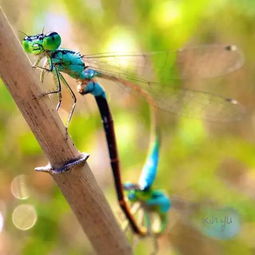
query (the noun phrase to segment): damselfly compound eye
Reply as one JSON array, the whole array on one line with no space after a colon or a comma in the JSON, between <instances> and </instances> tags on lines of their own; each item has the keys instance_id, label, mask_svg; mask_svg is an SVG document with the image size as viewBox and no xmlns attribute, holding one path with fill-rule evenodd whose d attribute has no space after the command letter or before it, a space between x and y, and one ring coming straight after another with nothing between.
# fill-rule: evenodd
<instances>
[{"instance_id":1,"label":"damselfly compound eye","mask_svg":"<svg viewBox=\"0 0 255 255\"><path fill-rule=\"evenodd\" d=\"M32 53L30 49L29 40L28 42L27 37L25 37L22 42L23 50L24 48L25 52L30 53Z\"/></svg>"},{"instance_id":2,"label":"damselfly compound eye","mask_svg":"<svg viewBox=\"0 0 255 255\"><path fill-rule=\"evenodd\" d=\"M60 46L61 42L61 38L59 34L55 32L51 32L53 33L48 34L43 38L42 43L44 49L50 51L55 50Z\"/></svg>"}]
</instances>

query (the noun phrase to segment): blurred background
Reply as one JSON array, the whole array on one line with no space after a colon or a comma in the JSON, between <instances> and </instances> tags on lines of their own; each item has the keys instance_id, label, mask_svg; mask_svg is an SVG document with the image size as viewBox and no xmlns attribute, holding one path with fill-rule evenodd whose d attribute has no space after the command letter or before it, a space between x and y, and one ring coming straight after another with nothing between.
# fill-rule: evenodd
<instances>
[{"instance_id":1,"label":"blurred background","mask_svg":"<svg viewBox=\"0 0 255 255\"><path fill-rule=\"evenodd\" d=\"M107 52L171 50L194 45L220 43L235 44L242 50L245 57L245 65L239 70L222 77L199 82L189 87L237 99L246 109L248 114L241 120L236 122L212 122L172 115L162 116L160 124L162 128L162 145L159 172L154 187L165 190L173 200L173 207L169 215L170 224L167 231L159 240L159 254L255 254L255 121L254 117L255 101L255 53L254 49L255 35L255 2L250 0L192 0L188 1L172 0L76 0L36 1L0 0L1 5L21 41L24 36L20 31L30 35L40 33L44 28L45 32L56 31L62 35L62 47L77 50L84 54ZM66 202L50 176L32 171L34 167L44 165L47 161L38 144L5 87L0 80L0 254L48 255L69 254L67 255L94 254L93 250ZM107 92L115 123L123 176L124 181L137 181L145 159L150 139L150 110L146 103L130 93L125 93L114 84L103 84ZM78 95L78 106L70 128L70 133L78 149L91 154L88 162L113 209L118 220L123 223L124 219L117 205L103 130L94 100L91 96L82 97ZM153 250L153 240L148 238L134 242L135 254L143 255L148 254ZM66 92L60 113L64 122L70 108L71 100ZM47 83L52 83L51 73L47 77ZM75 89L75 82L68 80Z\"/></svg>"}]
</instances>

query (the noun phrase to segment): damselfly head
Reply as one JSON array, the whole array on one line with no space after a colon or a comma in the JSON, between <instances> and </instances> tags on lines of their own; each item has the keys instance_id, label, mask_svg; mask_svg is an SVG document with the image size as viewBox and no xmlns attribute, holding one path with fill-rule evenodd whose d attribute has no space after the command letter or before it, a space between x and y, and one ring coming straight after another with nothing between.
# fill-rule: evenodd
<instances>
[{"instance_id":1,"label":"damselfly head","mask_svg":"<svg viewBox=\"0 0 255 255\"><path fill-rule=\"evenodd\" d=\"M131 202L134 202L138 200L140 189L138 185L133 183L128 183L130 182L123 184L123 187L124 189L127 193L128 200Z\"/></svg>"},{"instance_id":2,"label":"damselfly head","mask_svg":"<svg viewBox=\"0 0 255 255\"><path fill-rule=\"evenodd\" d=\"M39 34L30 36L27 36L23 39L22 44L23 47L26 52L32 54L37 55L42 54L42 53L56 50L60 45L61 43L61 38L59 34L55 32L50 32L52 33L44 34L43 33Z\"/></svg>"},{"instance_id":3,"label":"damselfly head","mask_svg":"<svg viewBox=\"0 0 255 255\"><path fill-rule=\"evenodd\" d=\"M127 194L128 200L131 202L142 202L146 201L147 198L151 196L152 192L150 188L146 189L141 189L141 188L138 184L130 183L125 183L123 186L123 187Z\"/></svg>"}]
</instances>

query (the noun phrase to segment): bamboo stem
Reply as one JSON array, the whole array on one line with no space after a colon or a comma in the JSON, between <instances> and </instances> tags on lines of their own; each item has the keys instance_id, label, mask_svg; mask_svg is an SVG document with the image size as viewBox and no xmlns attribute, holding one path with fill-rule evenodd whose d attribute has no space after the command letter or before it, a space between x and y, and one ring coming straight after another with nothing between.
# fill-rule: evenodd
<instances>
[{"instance_id":1,"label":"bamboo stem","mask_svg":"<svg viewBox=\"0 0 255 255\"><path fill-rule=\"evenodd\" d=\"M0 8L0 71L1 77L9 90L12 96L43 150L48 158L50 163L53 168L60 168L68 162L74 161L81 158L82 155L74 146L69 136L66 136L65 128L55 109L52 105L48 97L41 97L42 93L39 81L36 74L32 68L28 59L23 52L21 45L2 10ZM83 163L72 167L69 171L62 174L51 174L57 184L68 202L97 253L106 255L109 254L131 254L131 249L123 233L120 229L109 206L92 173L87 163Z\"/></svg>"}]
</instances>

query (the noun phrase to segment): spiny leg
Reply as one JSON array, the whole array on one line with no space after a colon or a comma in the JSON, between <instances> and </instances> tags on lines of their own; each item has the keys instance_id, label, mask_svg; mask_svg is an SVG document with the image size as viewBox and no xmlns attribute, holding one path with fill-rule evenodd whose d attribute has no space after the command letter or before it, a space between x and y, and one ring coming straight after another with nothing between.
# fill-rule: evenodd
<instances>
[{"instance_id":1,"label":"spiny leg","mask_svg":"<svg viewBox=\"0 0 255 255\"><path fill-rule=\"evenodd\" d=\"M142 207L140 203L134 203L130 206L130 210L131 212L134 216L141 212ZM137 245L140 239L137 235L133 234L132 233L130 240L132 248L135 248ZM127 219L126 221L126 225L123 230L124 232L125 233L126 233L130 226L129 222L128 221ZM140 221L142 221L143 213L140 218Z\"/></svg>"},{"instance_id":2,"label":"spiny leg","mask_svg":"<svg viewBox=\"0 0 255 255\"><path fill-rule=\"evenodd\" d=\"M32 63L32 68L40 69L41 70L40 77L40 82L43 83L45 72L52 72L53 70L53 65L51 59L49 58L46 58L42 66L40 66L38 65L41 60L44 57L39 57L41 58L38 58L36 62L33 65ZM49 59L50 63L49 66L50 64L50 68L45 67L48 65L48 60Z\"/></svg>"},{"instance_id":3,"label":"spiny leg","mask_svg":"<svg viewBox=\"0 0 255 255\"><path fill-rule=\"evenodd\" d=\"M40 82L43 83L46 70L45 72L45 70L41 70L40 77Z\"/></svg>"},{"instance_id":4,"label":"spiny leg","mask_svg":"<svg viewBox=\"0 0 255 255\"><path fill-rule=\"evenodd\" d=\"M67 129L69 125L73 115L76 105L77 99L73 91L61 73L59 73L60 79L62 80L64 84L68 89L73 99L73 104L70 112L69 113L69 114L66 124Z\"/></svg>"},{"instance_id":5,"label":"spiny leg","mask_svg":"<svg viewBox=\"0 0 255 255\"><path fill-rule=\"evenodd\" d=\"M155 255L158 254L159 248L157 237L152 233L151 237L153 241L153 250L151 254L151 255Z\"/></svg>"},{"instance_id":6,"label":"spiny leg","mask_svg":"<svg viewBox=\"0 0 255 255\"><path fill-rule=\"evenodd\" d=\"M62 91L62 89L60 79L60 75L61 75L57 68L55 67L53 67L52 70L56 79L57 83L57 90L53 91L45 92L43 95L43 96L53 94L61 94ZM62 98L62 95L61 95L61 99L59 99L61 102ZM49 71L50 70L51 70L51 68L49 69L45 69ZM62 103L60 102L59 102L60 104Z\"/></svg>"},{"instance_id":7,"label":"spiny leg","mask_svg":"<svg viewBox=\"0 0 255 255\"><path fill-rule=\"evenodd\" d=\"M39 56L33 64L30 60L29 60L31 64L32 68L39 68L38 63L39 65L40 61L45 57L43 56Z\"/></svg>"},{"instance_id":8,"label":"spiny leg","mask_svg":"<svg viewBox=\"0 0 255 255\"><path fill-rule=\"evenodd\" d=\"M73 103L71 111L70 111L66 125L66 133L70 123L76 104L77 100L75 95L74 93L67 82L63 76L59 71L56 66L53 65L51 58L49 58L50 64L49 62L50 68L46 68L46 67L48 63L47 61L42 65L44 66L38 66L38 64L41 60L43 58L39 58L34 64L32 67L37 68L42 70L40 77L40 81L43 82L45 73L46 71L49 72L53 72L56 85L57 85L57 90L43 93L42 97L43 96L53 94L58 94L58 103L56 107L57 112L58 111L61 105L62 101L62 91L61 80L68 89L71 94L73 99Z\"/></svg>"},{"instance_id":9,"label":"spiny leg","mask_svg":"<svg viewBox=\"0 0 255 255\"><path fill-rule=\"evenodd\" d=\"M46 72L46 70L42 69L40 75L40 82L43 83L45 74ZM47 59L46 58L42 67L45 68L46 68L46 67L48 63Z\"/></svg>"},{"instance_id":10,"label":"spiny leg","mask_svg":"<svg viewBox=\"0 0 255 255\"><path fill-rule=\"evenodd\" d=\"M145 212L145 223L147 227L147 230L148 234L151 238L153 242L153 249L151 253L151 255L156 255L158 252L159 248L156 236L155 235L152 228L153 228L152 225L152 219L153 217L151 213L149 212Z\"/></svg>"},{"instance_id":11,"label":"spiny leg","mask_svg":"<svg viewBox=\"0 0 255 255\"><path fill-rule=\"evenodd\" d=\"M135 216L141 208L141 205L138 203L133 203L130 207L130 209L131 213ZM127 219L126 218L126 222L123 230L125 234L128 230L129 228L129 223Z\"/></svg>"},{"instance_id":12,"label":"spiny leg","mask_svg":"<svg viewBox=\"0 0 255 255\"><path fill-rule=\"evenodd\" d=\"M46 92L41 95L44 96L54 94L58 94L58 103L56 107L57 112L62 102L62 88L60 78L60 74L57 68L55 68L57 67L53 68L54 77L55 83L57 87L57 90L53 91Z\"/></svg>"},{"instance_id":13,"label":"spiny leg","mask_svg":"<svg viewBox=\"0 0 255 255\"><path fill-rule=\"evenodd\" d=\"M45 57L43 56L41 57L40 57L36 60L34 64L31 63L31 60L30 62L33 69L34 68L39 69L41 70L40 77L40 82L43 83L44 77L46 71L51 72L52 72L52 67L50 68L46 68L46 67L48 63L47 58L45 60L43 64L43 66L40 66L38 65L40 61Z\"/></svg>"},{"instance_id":14,"label":"spiny leg","mask_svg":"<svg viewBox=\"0 0 255 255\"><path fill-rule=\"evenodd\" d=\"M49 57L47 58L45 64L44 62L43 66L40 66L38 65L39 63L45 56L40 56L35 62L33 65L31 62L30 62L32 66L32 68L36 68L44 70L50 72L52 72L54 68L52 61L53 60ZM51 67L47 68L44 66L46 66L48 62L47 60L49 60L49 66Z\"/></svg>"},{"instance_id":15,"label":"spiny leg","mask_svg":"<svg viewBox=\"0 0 255 255\"><path fill-rule=\"evenodd\" d=\"M126 233L128 232L129 227L129 223L127 219L126 219L124 223L124 225L123 232Z\"/></svg>"},{"instance_id":16,"label":"spiny leg","mask_svg":"<svg viewBox=\"0 0 255 255\"><path fill-rule=\"evenodd\" d=\"M52 91L52 93L51 92L48 94L56 93L58 94L58 103L56 107L57 112L58 111L61 105L62 101L62 91L61 82L60 80L62 75L61 75L59 71L55 68L54 71L55 75L54 76L55 82L57 85L57 89L56 91Z\"/></svg>"},{"instance_id":17,"label":"spiny leg","mask_svg":"<svg viewBox=\"0 0 255 255\"><path fill-rule=\"evenodd\" d=\"M37 59L37 61L31 66L34 68L40 69L42 70L40 76L40 81L43 83L45 72L54 72L54 76L55 82L57 85L57 90L44 93L41 95L43 96L51 94L58 94L58 103L56 107L57 112L62 102L62 93L60 78L60 74L56 67L55 68L50 57L49 59L48 57L50 68L46 68L46 67L48 63L47 58L46 60L43 65L44 66L38 66L39 63L43 57L41 57Z\"/></svg>"},{"instance_id":18,"label":"spiny leg","mask_svg":"<svg viewBox=\"0 0 255 255\"><path fill-rule=\"evenodd\" d=\"M142 205L139 203L138 203L133 204L137 206L135 207L131 207L131 211L134 216L138 214L138 217L140 213L144 211L140 211L142 210ZM138 244L140 240L140 237L138 235L134 235L133 233L132 237L133 235L132 242L132 248L135 249ZM140 223L138 219L138 224L142 223L141 222ZM142 218L139 219L142 220ZM142 216L143 218L143 215Z\"/></svg>"},{"instance_id":19,"label":"spiny leg","mask_svg":"<svg viewBox=\"0 0 255 255\"><path fill-rule=\"evenodd\" d=\"M142 205L139 203L137 203L138 205L134 212L131 212L135 215L137 215L138 219L138 223L139 225L143 225L144 212ZM140 237L137 235L133 235L132 246L134 249L137 246L140 240Z\"/></svg>"},{"instance_id":20,"label":"spiny leg","mask_svg":"<svg viewBox=\"0 0 255 255\"><path fill-rule=\"evenodd\" d=\"M134 203L135 207L133 206L131 207L131 211L134 216L137 215L137 219L138 217L137 223L141 226L143 225L143 221L144 213L142 205L139 203ZM140 240L140 237L138 235L134 235L133 233L132 237L133 235L132 241L131 239L132 247L134 250L138 244Z\"/></svg>"},{"instance_id":21,"label":"spiny leg","mask_svg":"<svg viewBox=\"0 0 255 255\"><path fill-rule=\"evenodd\" d=\"M54 72L54 78L56 78L57 84L57 90L44 93L43 96L51 94L59 94L60 97L61 95L61 91L62 93L60 79L60 74L58 70L53 64L51 58L48 58L49 62L49 68L46 68L46 67L48 63L47 58L46 60L43 65L44 66L40 66L38 65L40 61L41 61L43 57L39 57L36 62L31 66L34 68L41 69L42 71L40 75L40 80L42 83L44 79L44 75L46 71L49 72ZM59 101L61 101L60 98ZM57 108L59 108L58 106Z\"/></svg>"},{"instance_id":22,"label":"spiny leg","mask_svg":"<svg viewBox=\"0 0 255 255\"><path fill-rule=\"evenodd\" d=\"M61 104L62 100L62 89L60 79L60 75L59 71L55 68L53 69L54 73L54 78L56 82L55 81L57 88L57 90L53 91L46 92L41 95L42 96L44 96L52 94L58 94L58 103L56 107L56 110L58 110Z\"/></svg>"}]
</instances>

